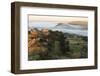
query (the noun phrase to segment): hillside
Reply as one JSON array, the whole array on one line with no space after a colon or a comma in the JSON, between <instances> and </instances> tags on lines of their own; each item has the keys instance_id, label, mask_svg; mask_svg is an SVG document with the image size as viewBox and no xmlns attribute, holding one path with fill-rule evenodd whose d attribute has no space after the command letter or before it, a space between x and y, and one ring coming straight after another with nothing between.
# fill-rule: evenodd
<instances>
[{"instance_id":1,"label":"hillside","mask_svg":"<svg viewBox=\"0 0 100 76\"><path fill-rule=\"evenodd\" d=\"M57 59L68 59L83 58L87 58L87 37L85 36L80 36L75 34L65 33L58 31L54 31L50 30L43 28L45 29L40 30L36 29L31 29L31 31L28 31L28 60L42 60Z\"/></svg>"}]
</instances>

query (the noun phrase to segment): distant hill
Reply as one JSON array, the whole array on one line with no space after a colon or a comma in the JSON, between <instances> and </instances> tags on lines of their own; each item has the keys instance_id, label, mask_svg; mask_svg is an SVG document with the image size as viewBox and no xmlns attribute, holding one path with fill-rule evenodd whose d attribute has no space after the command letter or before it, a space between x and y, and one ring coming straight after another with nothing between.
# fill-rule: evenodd
<instances>
[{"instance_id":1,"label":"distant hill","mask_svg":"<svg viewBox=\"0 0 100 76\"><path fill-rule=\"evenodd\" d=\"M59 23L54 27L56 28L60 28L67 29L71 29L76 30L74 29L79 30L80 29L81 30L85 30L86 29L87 31L87 26L84 26L80 24L74 24L66 23L68 24L63 23Z\"/></svg>"},{"instance_id":2,"label":"distant hill","mask_svg":"<svg viewBox=\"0 0 100 76\"><path fill-rule=\"evenodd\" d=\"M74 34L82 36L87 36L88 35L87 32L87 26L77 25L68 24L62 23L58 23L57 25L52 28L47 28L54 31L60 31L64 33Z\"/></svg>"}]
</instances>

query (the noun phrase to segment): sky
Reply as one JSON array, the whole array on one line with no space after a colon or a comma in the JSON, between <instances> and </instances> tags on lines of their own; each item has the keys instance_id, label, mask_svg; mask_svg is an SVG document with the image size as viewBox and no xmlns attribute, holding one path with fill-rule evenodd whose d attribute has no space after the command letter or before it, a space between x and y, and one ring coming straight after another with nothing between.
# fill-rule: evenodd
<instances>
[{"instance_id":1,"label":"sky","mask_svg":"<svg viewBox=\"0 0 100 76\"><path fill-rule=\"evenodd\" d=\"M69 17L65 16L50 16L44 15L46 16L42 15L28 15L28 17L29 27L33 26L36 27L34 26L39 27L52 27L56 25L58 24L56 23L65 23L66 24L70 22L77 21L82 21L87 22L88 20L88 18L86 17L73 17L69 16L71 17L67 16Z\"/></svg>"},{"instance_id":2,"label":"sky","mask_svg":"<svg viewBox=\"0 0 100 76\"><path fill-rule=\"evenodd\" d=\"M87 21L89 19L86 17L73 17L69 16L71 17L61 16L50 16L36 15L29 15L28 17L30 22L33 21L45 21L58 22L62 22L67 23L71 21Z\"/></svg>"}]
</instances>

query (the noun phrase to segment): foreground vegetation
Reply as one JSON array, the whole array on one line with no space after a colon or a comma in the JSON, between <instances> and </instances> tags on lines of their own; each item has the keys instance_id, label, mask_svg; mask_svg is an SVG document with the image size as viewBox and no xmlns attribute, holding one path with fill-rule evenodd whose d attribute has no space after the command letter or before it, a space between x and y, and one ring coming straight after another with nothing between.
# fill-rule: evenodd
<instances>
[{"instance_id":1,"label":"foreground vegetation","mask_svg":"<svg viewBox=\"0 0 100 76\"><path fill-rule=\"evenodd\" d=\"M58 59L68 59L83 58L87 58L88 53L87 50L88 50L87 47L87 37L75 35L76 34L63 33L58 31L54 31L46 29L39 30L35 29L32 29L28 31L28 60L43 60Z\"/></svg>"}]
</instances>

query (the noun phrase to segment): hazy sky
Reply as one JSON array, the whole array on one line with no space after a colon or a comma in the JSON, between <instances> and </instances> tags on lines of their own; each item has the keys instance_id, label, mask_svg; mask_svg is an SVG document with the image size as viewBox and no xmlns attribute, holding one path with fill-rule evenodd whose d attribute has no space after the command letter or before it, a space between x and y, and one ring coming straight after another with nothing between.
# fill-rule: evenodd
<instances>
[{"instance_id":1,"label":"hazy sky","mask_svg":"<svg viewBox=\"0 0 100 76\"><path fill-rule=\"evenodd\" d=\"M29 22L38 22L36 21L41 22L45 22L43 21L52 22L58 22L67 23L73 21L83 21L87 22L88 20L88 18L86 17L72 17L58 16L46 16L38 15L40 16L36 15L29 15L28 18L29 18Z\"/></svg>"},{"instance_id":2,"label":"hazy sky","mask_svg":"<svg viewBox=\"0 0 100 76\"><path fill-rule=\"evenodd\" d=\"M88 18L86 17L73 17L59 16L50 16L36 15L29 15L28 17L29 23L29 27L32 27L30 26L35 27L53 27L57 25L58 23L62 23L66 24L70 22L76 21L80 21L87 22L88 20Z\"/></svg>"}]
</instances>

